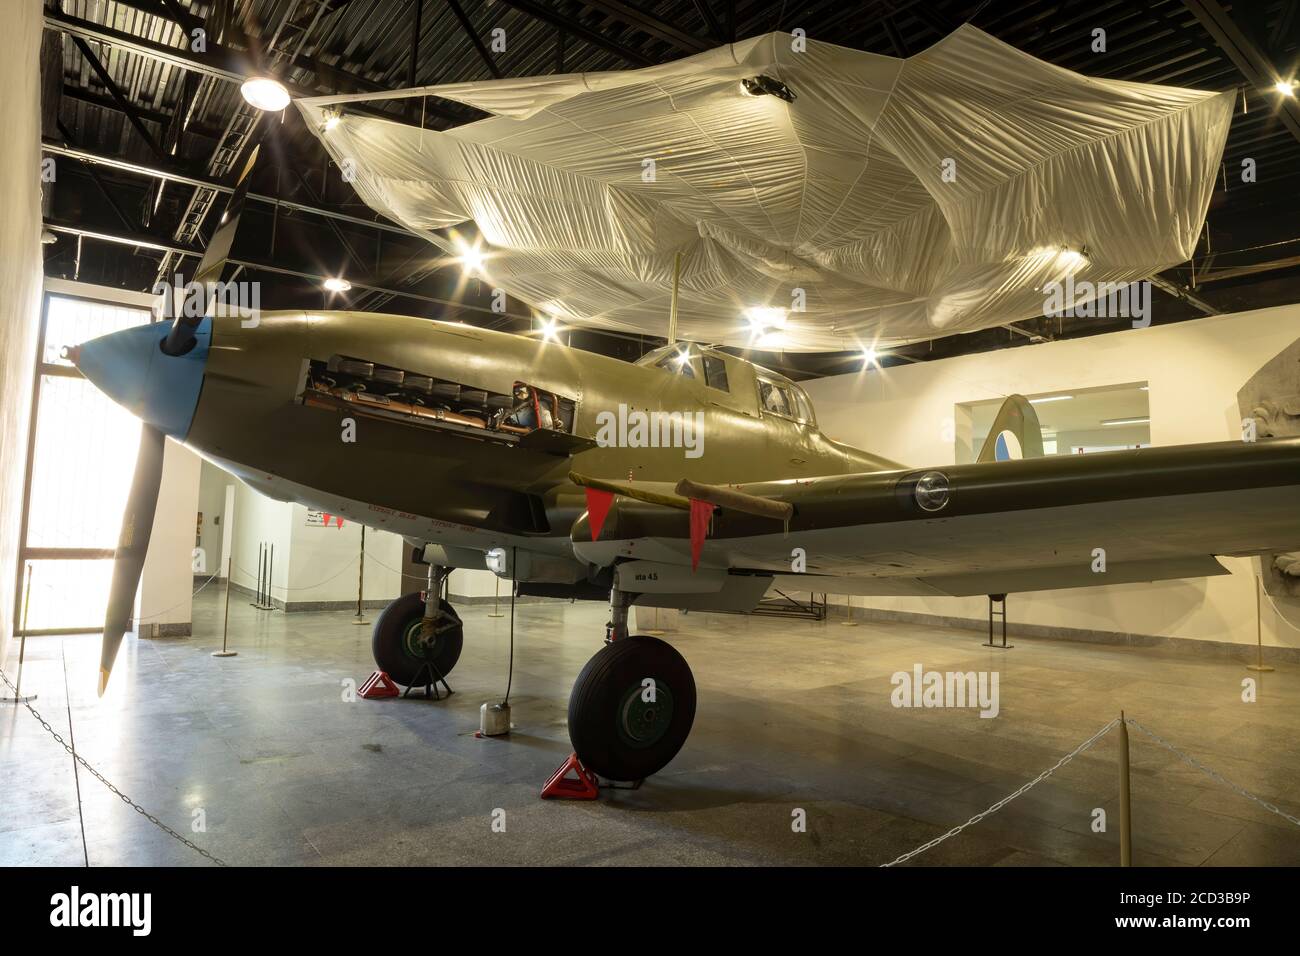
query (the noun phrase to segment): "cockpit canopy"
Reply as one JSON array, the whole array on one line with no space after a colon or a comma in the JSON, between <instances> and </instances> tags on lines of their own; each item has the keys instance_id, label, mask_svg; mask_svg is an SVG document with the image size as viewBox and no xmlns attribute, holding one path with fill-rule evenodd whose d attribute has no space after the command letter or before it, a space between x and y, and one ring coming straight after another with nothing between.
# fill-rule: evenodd
<instances>
[{"instance_id":1,"label":"cockpit canopy","mask_svg":"<svg viewBox=\"0 0 1300 956\"><path fill-rule=\"evenodd\" d=\"M668 373L701 382L710 388L729 393L737 401L765 416L772 415L815 427L815 415L812 403L805 391L788 378L740 358L708 346L702 347L694 343L679 343L674 345L666 345L648 352L634 363L639 366L656 368ZM751 374L755 380L754 393L750 395L741 393L739 383L748 382Z\"/></svg>"}]
</instances>

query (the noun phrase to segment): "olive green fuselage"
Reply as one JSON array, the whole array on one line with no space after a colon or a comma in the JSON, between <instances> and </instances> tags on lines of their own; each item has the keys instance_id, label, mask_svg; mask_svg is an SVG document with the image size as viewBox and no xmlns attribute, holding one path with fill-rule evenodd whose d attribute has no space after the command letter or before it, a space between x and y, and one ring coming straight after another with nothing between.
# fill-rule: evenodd
<instances>
[{"instance_id":1,"label":"olive green fuselage","mask_svg":"<svg viewBox=\"0 0 1300 956\"><path fill-rule=\"evenodd\" d=\"M234 317L216 319L201 395L186 443L265 492L415 538L478 549L530 540L530 547L567 556L570 529L586 508L584 494L567 479L570 471L612 479L672 483L684 477L707 483L735 483L855 473L898 467L895 463L827 439L814 424L760 411L755 366L727 355L727 389L712 388L701 381L527 337L412 317L347 312L264 313L253 328ZM518 382L575 402L574 438L596 440L602 422L624 410L703 415L699 447L579 447L569 455L492 441L489 436L351 414L350 409L316 407L301 401L310 363L328 361L333 356L346 356L508 396Z\"/></svg>"}]
</instances>

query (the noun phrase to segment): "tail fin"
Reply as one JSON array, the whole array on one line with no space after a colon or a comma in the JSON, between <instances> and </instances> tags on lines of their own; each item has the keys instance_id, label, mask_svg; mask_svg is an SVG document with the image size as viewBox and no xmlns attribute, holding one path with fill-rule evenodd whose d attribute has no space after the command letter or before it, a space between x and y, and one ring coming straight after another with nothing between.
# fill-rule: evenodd
<instances>
[{"instance_id":1,"label":"tail fin","mask_svg":"<svg viewBox=\"0 0 1300 956\"><path fill-rule=\"evenodd\" d=\"M981 463L1022 458L1034 458L1044 456L1041 428L1034 408L1024 396L1016 394L1008 397L1000 408L976 461Z\"/></svg>"}]
</instances>

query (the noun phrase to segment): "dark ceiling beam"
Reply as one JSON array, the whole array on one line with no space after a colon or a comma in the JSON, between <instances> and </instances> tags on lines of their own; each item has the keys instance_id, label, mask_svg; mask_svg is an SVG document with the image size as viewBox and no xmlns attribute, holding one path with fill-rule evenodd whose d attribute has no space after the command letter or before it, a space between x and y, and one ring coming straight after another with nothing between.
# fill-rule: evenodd
<instances>
[{"instance_id":1,"label":"dark ceiling beam","mask_svg":"<svg viewBox=\"0 0 1300 956\"><path fill-rule=\"evenodd\" d=\"M209 41L205 52L201 53L170 46L123 32L107 26L47 9L44 18L46 28L63 32L71 36L100 42L188 70L236 84L242 84L252 72L250 61L245 53ZM329 92L389 92L389 88L369 79L333 67L314 57L298 55L291 60L291 67L307 70L331 88ZM450 109L430 101L427 112L461 124L478 115ZM319 91L297 86L282 76L281 80L296 98L321 95ZM352 104L349 109L400 122L393 114L371 109L362 104Z\"/></svg>"},{"instance_id":2,"label":"dark ceiling beam","mask_svg":"<svg viewBox=\"0 0 1300 956\"><path fill-rule=\"evenodd\" d=\"M501 78L503 74L495 62L491 53L478 35L473 24L457 0L444 0L451 10L482 61L494 78Z\"/></svg>"},{"instance_id":3,"label":"dark ceiling beam","mask_svg":"<svg viewBox=\"0 0 1300 956\"><path fill-rule=\"evenodd\" d=\"M80 36L72 36L73 41L88 64L100 79L115 104L158 159L166 161L166 154L146 127L132 103L128 101L107 69L85 39Z\"/></svg>"},{"instance_id":4,"label":"dark ceiling beam","mask_svg":"<svg viewBox=\"0 0 1300 956\"><path fill-rule=\"evenodd\" d=\"M184 256L200 256L201 250L161 241L152 236L121 234L89 229L81 225L47 218L44 225L52 231L120 245L125 245ZM381 286L357 279L349 279L353 288L384 293L408 299L447 306L467 311L484 313L499 319L501 315L488 308L469 305L451 300ZM325 275L254 260L231 257L227 262L247 269L291 276L311 281L318 284L324 281ZM529 316L514 315L509 317L528 320Z\"/></svg>"},{"instance_id":5,"label":"dark ceiling beam","mask_svg":"<svg viewBox=\"0 0 1300 956\"><path fill-rule=\"evenodd\" d=\"M228 194L234 191L232 187L212 180L196 177L171 167L161 168L150 167L51 142L42 142L42 148L44 152L92 164L104 166L146 177L198 187L204 187ZM421 236L402 227L379 221L369 220L328 209L295 202L281 198L250 192L246 198L256 201L373 229L425 239Z\"/></svg>"},{"instance_id":6,"label":"dark ceiling beam","mask_svg":"<svg viewBox=\"0 0 1300 956\"><path fill-rule=\"evenodd\" d=\"M563 15L538 0L501 0L504 4L548 25L562 28L572 36L636 66L652 66L656 61L641 52L583 24L576 16L571 18Z\"/></svg>"},{"instance_id":7,"label":"dark ceiling beam","mask_svg":"<svg viewBox=\"0 0 1300 956\"><path fill-rule=\"evenodd\" d=\"M719 42L725 42L726 39L722 25L709 5L709 0L693 0L694 7L706 24L711 36Z\"/></svg>"},{"instance_id":8,"label":"dark ceiling beam","mask_svg":"<svg viewBox=\"0 0 1300 956\"><path fill-rule=\"evenodd\" d=\"M1182 300L1207 316L1222 315L1221 310L1206 302L1194 293L1187 287L1176 281L1157 274L1151 276L1149 280L1153 286L1173 297Z\"/></svg>"},{"instance_id":9,"label":"dark ceiling beam","mask_svg":"<svg viewBox=\"0 0 1300 956\"><path fill-rule=\"evenodd\" d=\"M86 170L98 191L124 228L128 230L134 230L139 227L131 218L126 215L109 191L109 190L93 164L86 164ZM71 143L76 144L73 134L66 127L61 120L57 120L57 130Z\"/></svg>"},{"instance_id":10,"label":"dark ceiling beam","mask_svg":"<svg viewBox=\"0 0 1300 956\"><path fill-rule=\"evenodd\" d=\"M1220 4L1214 0L1183 0L1184 4L1197 19L1248 82L1258 90L1266 90L1284 78L1259 47L1234 23ZM1291 134L1300 140L1300 101L1293 96L1281 96L1277 112L1281 121Z\"/></svg>"},{"instance_id":11,"label":"dark ceiling beam","mask_svg":"<svg viewBox=\"0 0 1300 956\"><path fill-rule=\"evenodd\" d=\"M587 6L600 11L617 20L653 38L661 40L686 53L697 53L712 48L714 44L698 38L675 27L652 15L619 0L584 0Z\"/></svg>"}]
</instances>

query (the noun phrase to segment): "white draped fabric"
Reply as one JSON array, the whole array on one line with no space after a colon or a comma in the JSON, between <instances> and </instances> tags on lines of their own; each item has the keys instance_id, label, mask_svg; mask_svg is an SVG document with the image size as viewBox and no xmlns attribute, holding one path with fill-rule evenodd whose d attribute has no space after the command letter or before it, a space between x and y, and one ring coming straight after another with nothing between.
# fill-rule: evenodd
<instances>
[{"instance_id":1,"label":"white draped fabric","mask_svg":"<svg viewBox=\"0 0 1300 956\"><path fill-rule=\"evenodd\" d=\"M1231 119L1234 95L1084 77L1035 59L968 25L923 52L900 60L776 32L643 70L463 83L400 91L398 96L429 95L469 104L492 115L443 133L349 112L348 102L382 98L369 94L301 99L299 110L369 206L455 254L456 248L431 231L472 221L484 238L487 281L562 322L661 334L667 331L675 256L681 253L679 336L699 342L798 350L855 348L970 331L1043 314L1045 285L1072 277L1075 284L1134 281L1190 258L1202 226ZM741 81L763 75L786 85L795 99L744 94ZM757 324L746 316L754 307L767 307Z\"/></svg>"}]
</instances>

